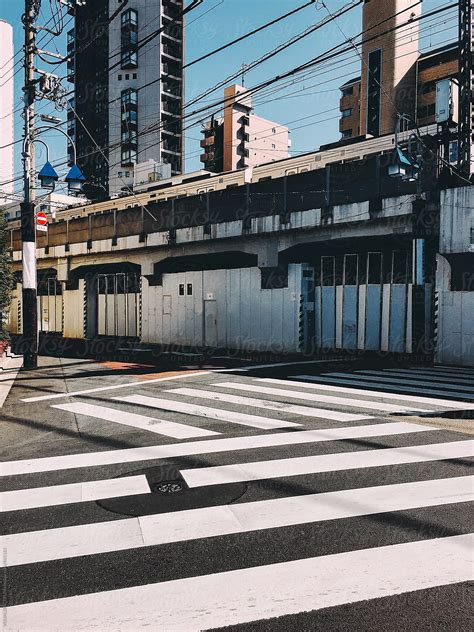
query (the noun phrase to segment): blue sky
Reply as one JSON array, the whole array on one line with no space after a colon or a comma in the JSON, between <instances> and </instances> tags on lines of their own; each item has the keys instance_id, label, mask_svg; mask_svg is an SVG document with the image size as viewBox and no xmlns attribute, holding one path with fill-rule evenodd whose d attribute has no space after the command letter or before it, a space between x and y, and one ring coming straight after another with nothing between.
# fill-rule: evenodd
<instances>
[{"instance_id":1,"label":"blue sky","mask_svg":"<svg viewBox=\"0 0 474 632\"><path fill-rule=\"evenodd\" d=\"M339 139L338 120L339 85L360 73L360 59L354 54L325 67L277 92L263 94L255 98L255 110L259 115L289 126L292 131L292 151L296 153L313 150L321 145ZM206 0L188 15L186 35L186 62L191 61L208 52L303 4L303 0ZM187 102L236 71L244 64L249 64L269 51L327 16L326 10L318 2L286 20L188 69L185 80ZM357 7L337 21L341 30L333 24L328 25L245 75L245 85L250 87L305 62L344 40L343 35L354 36L361 30L361 8ZM456 13L453 9L422 24L420 48L425 50L457 39ZM14 24L15 52L21 49L23 37L21 16L24 4L23 0L1 0L0 17ZM185 133L186 171L200 169L199 154L200 125L188 128ZM47 138L50 145L52 161L63 159L66 153L65 139L57 133ZM15 108L20 107L22 73L18 62L14 70L20 70L15 76ZM427 12L446 4L445 0L423 0L423 11ZM328 10L335 12L350 0L325 0ZM196 108L215 101L223 94L221 89L198 103ZM15 122L15 139L20 138L22 119L17 111ZM45 22L50 18L50 0L42 0ZM65 50L65 37L56 38L56 44L61 52ZM41 111L58 113L43 101ZM20 156L17 150L15 172L21 169ZM45 158L39 150L38 165ZM14 61L21 59L19 53ZM65 119L64 113L58 115Z\"/></svg>"}]
</instances>

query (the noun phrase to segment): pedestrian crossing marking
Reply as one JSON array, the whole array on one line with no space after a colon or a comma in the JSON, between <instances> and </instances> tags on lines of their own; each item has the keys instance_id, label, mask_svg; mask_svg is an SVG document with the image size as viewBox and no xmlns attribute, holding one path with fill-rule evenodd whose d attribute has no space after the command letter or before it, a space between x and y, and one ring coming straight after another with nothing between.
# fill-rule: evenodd
<instances>
[{"instance_id":1,"label":"pedestrian crossing marking","mask_svg":"<svg viewBox=\"0 0 474 632\"><path fill-rule=\"evenodd\" d=\"M430 378L426 378L423 376L408 376L383 372L367 371L356 371L354 375L370 381L379 382L381 381L389 383L402 384L410 384L414 386L427 386L431 388L443 388L443 384ZM462 384L458 381L456 381L456 387L450 384L446 384L446 389L455 389L455 391L460 393L465 391L468 393L473 393L474 389L474 385L467 386Z\"/></svg>"},{"instance_id":2,"label":"pedestrian crossing marking","mask_svg":"<svg viewBox=\"0 0 474 632\"><path fill-rule=\"evenodd\" d=\"M181 474L190 488L205 486L260 480L336 471L414 463L420 463L430 461L469 457L473 455L474 445L474 440L466 440L454 442L395 448L388 448L345 453L340 453L254 462L181 470Z\"/></svg>"},{"instance_id":3,"label":"pedestrian crossing marking","mask_svg":"<svg viewBox=\"0 0 474 632\"><path fill-rule=\"evenodd\" d=\"M172 543L311 523L426 507L468 502L474 500L474 475L450 478L379 486L305 495L172 512L134 518L7 535L3 537L2 546L5 552L4 561L9 567L28 564Z\"/></svg>"},{"instance_id":4,"label":"pedestrian crossing marking","mask_svg":"<svg viewBox=\"0 0 474 632\"><path fill-rule=\"evenodd\" d=\"M0 473L2 477L109 465L123 463L132 463L197 455L286 446L347 439L427 432L438 432L439 428L402 422L393 422L351 427L343 427L314 430L214 439L165 445L151 446L47 457L10 461L0 463Z\"/></svg>"},{"instance_id":5,"label":"pedestrian crossing marking","mask_svg":"<svg viewBox=\"0 0 474 632\"><path fill-rule=\"evenodd\" d=\"M169 421L152 418L137 414L106 407L93 405L81 402L73 402L73 403L54 405L52 407L62 410L120 424L166 436L178 439L185 439L202 437L221 434L217 432Z\"/></svg>"},{"instance_id":6,"label":"pedestrian crossing marking","mask_svg":"<svg viewBox=\"0 0 474 632\"><path fill-rule=\"evenodd\" d=\"M212 385L218 387L264 394L282 398L299 399L313 402L333 404L344 406L348 406L392 413L397 412L419 411L426 412L425 410L399 405L388 404L366 400L352 399L342 397L322 395L310 393L246 384L235 382L220 382Z\"/></svg>"},{"instance_id":7,"label":"pedestrian crossing marking","mask_svg":"<svg viewBox=\"0 0 474 632\"><path fill-rule=\"evenodd\" d=\"M8 632L37 629L39 621L43 630L56 630L59 622L70 632L95 629L108 630L162 630L178 632L209 629L298 613L468 581L472 580L472 565L471 556L473 540L470 534L371 548L169 581L13 606L4 610L4 630Z\"/></svg>"},{"instance_id":8,"label":"pedestrian crossing marking","mask_svg":"<svg viewBox=\"0 0 474 632\"><path fill-rule=\"evenodd\" d=\"M331 389L335 389L339 392L343 393L362 394L367 397L374 396L395 399L412 401L423 404L445 408L465 409L468 410L474 409L474 404L457 400L429 397L430 393L438 396L444 394L443 392L417 388L407 387L403 387L399 388L385 384L383 386L379 384L373 385L360 379L354 379L353 374L343 374L344 378L327 377L327 373L316 376L306 375L295 375L295 379L314 382L314 387L325 390L325 386L331 386ZM350 387L359 385L365 389L355 389ZM378 389L383 387L384 391L374 390L373 386ZM298 386L302 386L302 383L297 382ZM426 396L422 395L426 392Z\"/></svg>"},{"instance_id":9,"label":"pedestrian crossing marking","mask_svg":"<svg viewBox=\"0 0 474 632\"><path fill-rule=\"evenodd\" d=\"M435 384L416 382L411 380L393 379L383 376L385 377L364 376L360 374L351 374L356 378L367 383L377 383L381 382L387 387L391 384L398 385L398 390L406 390L411 392L415 391L429 394L440 395L447 395L445 396L452 399L459 398L474 399L474 393L471 397L468 392L464 393L459 390L453 390L441 389L435 390ZM342 379L346 379L351 376L345 373L329 373L323 375L331 378Z\"/></svg>"},{"instance_id":10,"label":"pedestrian crossing marking","mask_svg":"<svg viewBox=\"0 0 474 632\"><path fill-rule=\"evenodd\" d=\"M372 417L368 415L362 415L312 407L299 405L244 396L240 396L193 388L178 388L165 391L166 393L204 399L213 401L241 405L303 416L328 420L347 422L371 419Z\"/></svg>"},{"instance_id":11,"label":"pedestrian crossing marking","mask_svg":"<svg viewBox=\"0 0 474 632\"><path fill-rule=\"evenodd\" d=\"M113 479L68 484L0 492L0 511L3 512L84 502L150 493L150 488L145 476L140 475Z\"/></svg>"},{"instance_id":12,"label":"pedestrian crossing marking","mask_svg":"<svg viewBox=\"0 0 474 632\"><path fill-rule=\"evenodd\" d=\"M100 392L129 388L135 388L138 386L144 386L140 382L135 381L119 384L115 384L107 386L81 390L82 391L75 391L43 395L22 399L23 402L35 402L46 401L56 399L73 397ZM185 371L178 375L174 371L172 376L165 377L161 377L147 381L147 385L163 382L188 378L192 378L209 375L211 371L204 371L188 370L190 371ZM135 377L139 378L142 376L137 376Z\"/></svg>"},{"instance_id":13,"label":"pedestrian crossing marking","mask_svg":"<svg viewBox=\"0 0 474 632\"><path fill-rule=\"evenodd\" d=\"M429 370L424 371L420 370L415 371L411 370L385 369L382 371L373 372L377 375L383 375L388 374L391 376L399 375L408 378L419 379L420 377L425 380L449 384L452 383L461 383L474 385L474 377L455 376L451 374L435 373ZM371 374L372 372L368 371L360 371L360 373L364 373Z\"/></svg>"},{"instance_id":14,"label":"pedestrian crossing marking","mask_svg":"<svg viewBox=\"0 0 474 632\"><path fill-rule=\"evenodd\" d=\"M132 395L113 399L118 401L152 407L170 411L181 412L188 415L200 416L206 418L220 420L261 429L277 429L289 427L301 427L302 424L259 416L196 405L183 402L178 402L166 399L139 395Z\"/></svg>"}]
</instances>

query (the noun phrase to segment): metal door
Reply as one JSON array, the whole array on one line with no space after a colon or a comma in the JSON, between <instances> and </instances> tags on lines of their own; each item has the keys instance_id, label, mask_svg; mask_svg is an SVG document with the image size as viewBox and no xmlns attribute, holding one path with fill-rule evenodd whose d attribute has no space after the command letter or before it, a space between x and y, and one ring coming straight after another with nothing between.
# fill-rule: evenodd
<instances>
[{"instance_id":1,"label":"metal door","mask_svg":"<svg viewBox=\"0 0 474 632\"><path fill-rule=\"evenodd\" d=\"M141 290L140 276L134 273L116 273L112 274L98 274L97 291L98 335L117 337L140 337L139 324L140 326Z\"/></svg>"},{"instance_id":2,"label":"metal door","mask_svg":"<svg viewBox=\"0 0 474 632\"><path fill-rule=\"evenodd\" d=\"M211 348L216 348L218 343L217 328L217 304L216 300L204 300L204 346Z\"/></svg>"},{"instance_id":3,"label":"metal door","mask_svg":"<svg viewBox=\"0 0 474 632\"><path fill-rule=\"evenodd\" d=\"M63 330L63 301L61 284L57 281L56 276L52 278L48 278L38 286L38 296L37 300L38 306L38 328L41 333L61 333Z\"/></svg>"}]
</instances>

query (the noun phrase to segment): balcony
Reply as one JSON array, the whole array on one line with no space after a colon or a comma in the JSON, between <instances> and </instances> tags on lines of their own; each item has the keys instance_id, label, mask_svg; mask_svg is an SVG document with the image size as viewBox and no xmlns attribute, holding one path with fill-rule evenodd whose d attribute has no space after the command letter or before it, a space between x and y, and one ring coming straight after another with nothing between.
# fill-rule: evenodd
<instances>
[{"instance_id":1,"label":"balcony","mask_svg":"<svg viewBox=\"0 0 474 632\"><path fill-rule=\"evenodd\" d=\"M200 144L201 148L205 148L211 146L213 146L215 143L215 136L213 135L211 136L209 136L203 139L201 139Z\"/></svg>"},{"instance_id":2,"label":"balcony","mask_svg":"<svg viewBox=\"0 0 474 632\"><path fill-rule=\"evenodd\" d=\"M167 43L163 45L163 54L171 58L180 62L182 58L182 49L177 45L173 45Z\"/></svg>"},{"instance_id":3,"label":"balcony","mask_svg":"<svg viewBox=\"0 0 474 632\"><path fill-rule=\"evenodd\" d=\"M173 78L177 79L181 79L182 73L182 69L180 65L176 63L172 63L168 62L169 63L163 63L163 72L167 76L173 77Z\"/></svg>"},{"instance_id":4,"label":"balcony","mask_svg":"<svg viewBox=\"0 0 474 632\"><path fill-rule=\"evenodd\" d=\"M249 151L250 150L246 149L242 144L237 146L237 154L242 157L249 157Z\"/></svg>"},{"instance_id":5,"label":"balcony","mask_svg":"<svg viewBox=\"0 0 474 632\"><path fill-rule=\"evenodd\" d=\"M162 103L162 111L167 114L171 116L180 116L182 111L180 105L174 102L167 100L163 100Z\"/></svg>"},{"instance_id":6,"label":"balcony","mask_svg":"<svg viewBox=\"0 0 474 632\"><path fill-rule=\"evenodd\" d=\"M213 152L207 152L200 155L200 161L204 163L210 162L214 160L215 156L215 153Z\"/></svg>"}]
</instances>

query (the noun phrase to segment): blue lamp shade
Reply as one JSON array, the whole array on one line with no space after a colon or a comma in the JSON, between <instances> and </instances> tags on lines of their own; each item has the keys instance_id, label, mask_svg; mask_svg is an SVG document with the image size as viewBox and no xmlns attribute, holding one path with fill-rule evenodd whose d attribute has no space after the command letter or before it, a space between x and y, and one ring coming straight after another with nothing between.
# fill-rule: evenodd
<instances>
[{"instance_id":1,"label":"blue lamp shade","mask_svg":"<svg viewBox=\"0 0 474 632\"><path fill-rule=\"evenodd\" d=\"M78 192L82 191L83 185L86 179L82 172L76 164L74 164L65 179L68 184L69 190Z\"/></svg>"},{"instance_id":2,"label":"blue lamp shade","mask_svg":"<svg viewBox=\"0 0 474 632\"><path fill-rule=\"evenodd\" d=\"M56 181L58 181L59 177L57 173L49 161L47 161L39 173L38 177L41 183L42 188L54 190Z\"/></svg>"}]
</instances>

